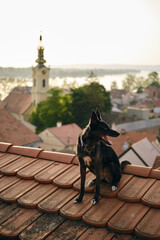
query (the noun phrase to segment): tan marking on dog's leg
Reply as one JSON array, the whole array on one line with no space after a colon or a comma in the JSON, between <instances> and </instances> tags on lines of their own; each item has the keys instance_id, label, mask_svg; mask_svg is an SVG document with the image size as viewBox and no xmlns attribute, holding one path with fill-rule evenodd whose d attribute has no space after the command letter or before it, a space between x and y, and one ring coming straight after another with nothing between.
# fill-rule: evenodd
<instances>
[{"instance_id":1,"label":"tan marking on dog's leg","mask_svg":"<svg viewBox=\"0 0 160 240\"><path fill-rule=\"evenodd\" d=\"M90 166L90 162L93 160L88 156L84 157L83 158L83 159L85 163L86 166Z\"/></svg>"}]
</instances>

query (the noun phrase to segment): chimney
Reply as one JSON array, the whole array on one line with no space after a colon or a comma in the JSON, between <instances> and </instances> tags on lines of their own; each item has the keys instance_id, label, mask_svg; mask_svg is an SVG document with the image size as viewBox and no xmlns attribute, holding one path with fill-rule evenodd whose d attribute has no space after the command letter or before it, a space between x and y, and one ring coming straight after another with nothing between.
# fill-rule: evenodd
<instances>
[{"instance_id":1,"label":"chimney","mask_svg":"<svg viewBox=\"0 0 160 240\"><path fill-rule=\"evenodd\" d=\"M56 125L57 127L61 127L62 126L62 122L57 122Z\"/></svg>"}]
</instances>

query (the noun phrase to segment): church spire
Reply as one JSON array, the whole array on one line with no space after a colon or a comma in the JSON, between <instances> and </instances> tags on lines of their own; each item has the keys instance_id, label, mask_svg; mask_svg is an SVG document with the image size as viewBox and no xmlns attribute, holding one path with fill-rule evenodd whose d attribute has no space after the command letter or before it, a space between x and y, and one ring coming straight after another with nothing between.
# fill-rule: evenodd
<instances>
[{"instance_id":1,"label":"church spire","mask_svg":"<svg viewBox=\"0 0 160 240\"><path fill-rule=\"evenodd\" d=\"M38 48L38 57L36 61L36 64L37 62L39 66L42 66L46 61L44 58L44 48L42 44L42 36L40 33L40 42Z\"/></svg>"}]
</instances>

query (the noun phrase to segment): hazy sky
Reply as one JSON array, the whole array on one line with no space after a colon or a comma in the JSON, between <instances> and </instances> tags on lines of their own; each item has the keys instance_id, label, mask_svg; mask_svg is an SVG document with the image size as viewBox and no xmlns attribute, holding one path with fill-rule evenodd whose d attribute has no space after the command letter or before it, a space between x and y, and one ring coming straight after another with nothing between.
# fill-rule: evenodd
<instances>
[{"instance_id":1,"label":"hazy sky","mask_svg":"<svg viewBox=\"0 0 160 240\"><path fill-rule=\"evenodd\" d=\"M33 65L37 55L37 47L39 43L39 39L40 31L42 31L43 40L43 44L45 48L45 57L48 65L69 64L153 64L160 64L160 0L42 0L0 0L0 66L16 66L24 67Z\"/></svg>"}]
</instances>

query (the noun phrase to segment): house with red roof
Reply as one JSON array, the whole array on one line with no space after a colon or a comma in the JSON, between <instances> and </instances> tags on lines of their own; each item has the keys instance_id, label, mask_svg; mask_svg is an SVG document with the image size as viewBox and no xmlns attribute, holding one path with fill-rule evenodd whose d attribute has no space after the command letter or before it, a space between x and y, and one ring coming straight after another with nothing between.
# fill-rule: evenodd
<instances>
[{"instance_id":1,"label":"house with red roof","mask_svg":"<svg viewBox=\"0 0 160 240\"><path fill-rule=\"evenodd\" d=\"M70 151L73 153L77 152L76 151L76 147L78 139L78 137L82 130L77 124L73 123L72 124L62 125L60 124L59 126L45 129L45 130L40 133L39 136L42 140L41 147L46 150L59 151Z\"/></svg>"},{"instance_id":2,"label":"house with red roof","mask_svg":"<svg viewBox=\"0 0 160 240\"><path fill-rule=\"evenodd\" d=\"M15 87L4 100L0 103L0 107L3 107L6 111L10 113L16 118L19 120L24 120L28 121L30 116L31 111L33 110L32 97L31 91L31 87Z\"/></svg>"},{"instance_id":3,"label":"house with red roof","mask_svg":"<svg viewBox=\"0 0 160 240\"><path fill-rule=\"evenodd\" d=\"M41 141L40 137L37 135L18 120L12 115L2 108L0 108L0 141L3 142L10 142L16 145L25 146L35 147L39 147L39 145Z\"/></svg>"},{"instance_id":4,"label":"house with red roof","mask_svg":"<svg viewBox=\"0 0 160 240\"><path fill-rule=\"evenodd\" d=\"M148 139L149 138L145 138L137 142L132 145L119 157L120 161L127 160L131 159L130 160L130 162L135 165L137 165L153 167L155 163L157 157L160 156L160 148L156 145L151 143Z\"/></svg>"},{"instance_id":5,"label":"house with red roof","mask_svg":"<svg viewBox=\"0 0 160 240\"><path fill-rule=\"evenodd\" d=\"M145 138L146 138L151 142L155 142L157 138L157 135L155 134L151 134L146 132L142 132L130 131L126 132L124 129L119 136L115 138L113 138L109 137L112 142L112 147L115 151L118 156L122 155L124 151L125 152L128 149L135 143Z\"/></svg>"}]
</instances>

